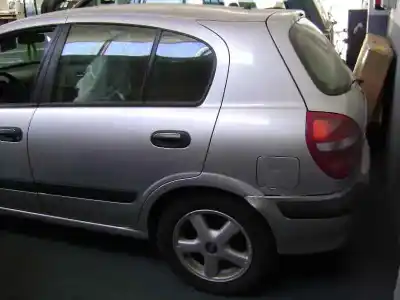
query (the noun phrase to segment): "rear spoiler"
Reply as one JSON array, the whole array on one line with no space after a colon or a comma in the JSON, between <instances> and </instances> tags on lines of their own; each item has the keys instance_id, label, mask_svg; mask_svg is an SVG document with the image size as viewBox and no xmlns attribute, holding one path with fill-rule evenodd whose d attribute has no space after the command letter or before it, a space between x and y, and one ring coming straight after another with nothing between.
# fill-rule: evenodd
<instances>
[{"instance_id":1,"label":"rear spoiler","mask_svg":"<svg viewBox=\"0 0 400 300\"><path fill-rule=\"evenodd\" d=\"M287 9L281 10L283 9L277 9L276 11L267 17L266 22L271 18L274 16L278 15L281 16L288 16L288 15L292 16L292 24L294 24L298 21L306 16L305 12L303 10Z\"/></svg>"}]
</instances>

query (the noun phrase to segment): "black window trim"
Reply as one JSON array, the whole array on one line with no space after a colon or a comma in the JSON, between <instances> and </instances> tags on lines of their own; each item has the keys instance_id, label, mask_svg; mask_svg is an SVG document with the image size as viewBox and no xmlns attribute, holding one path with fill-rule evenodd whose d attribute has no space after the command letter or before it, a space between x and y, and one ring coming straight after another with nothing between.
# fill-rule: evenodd
<instances>
[{"instance_id":1,"label":"black window trim","mask_svg":"<svg viewBox=\"0 0 400 300\"><path fill-rule=\"evenodd\" d=\"M43 75L43 71L45 70L54 48L60 35L61 31L62 24L49 24L45 25L40 25L32 27L26 28L22 28L15 30L2 34L0 38L18 35L18 33L32 30L35 31L39 29L54 28L54 32L55 36L49 47L43 57L39 65L38 70L34 83L34 89L30 92L29 102L23 103L0 103L0 109L5 108L23 108L38 107L39 103L40 96L40 92L42 89L44 76Z\"/></svg>"},{"instance_id":2,"label":"black window trim","mask_svg":"<svg viewBox=\"0 0 400 300\"><path fill-rule=\"evenodd\" d=\"M55 76L60 58L71 27L69 24L63 24L61 27L61 31L59 36L52 50L51 54L48 59L46 66L42 73L43 73L43 80L41 88L40 96L38 98L39 106L41 106L45 103L51 103L52 94L54 82L55 80Z\"/></svg>"},{"instance_id":3,"label":"black window trim","mask_svg":"<svg viewBox=\"0 0 400 300\"><path fill-rule=\"evenodd\" d=\"M156 57L156 53L162 36L162 32L164 32L160 29L157 29L157 32L155 38L153 42L152 48L151 50L147 68L146 68L142 84L140 91L140 102L143 103L145 102L144 99L146 89L146 85L151 73Z\"/></svg>"},{"instance_id":4,"label":"black window trim","mask_svg":"<svg viewBox=\"0 0 400 300\"><path fill-rule=\"evenodd\" d=\"M62 31L54 46L51 57L48 61L41 95L38 105L41 107L197 107L203 104L208 94L215 77L217 62L217 56L214 49L208 43L203 40L185 33L174 30L142 25L134 24L106 23L80 22L65 24L61 25ZM148 66L144 75L140 98L138 102L133 101L119 102L114 101L106 102L104 101L100 102L86 103L58 102L52 101L52 94L58 66L64 46L67 40L69 32L73 25L114 26L144 28L157 30L153 43L149 60ZM207 86L205 88L203 96L196 102L191 101L186 102L178 101L157 101L146 102L143 98L146 88L146 83L154 65L157 49L163 32L173 33L191 38L200 42L207 46L211 51L214 57L213 66Z\"/></svg>"}]
</instances>

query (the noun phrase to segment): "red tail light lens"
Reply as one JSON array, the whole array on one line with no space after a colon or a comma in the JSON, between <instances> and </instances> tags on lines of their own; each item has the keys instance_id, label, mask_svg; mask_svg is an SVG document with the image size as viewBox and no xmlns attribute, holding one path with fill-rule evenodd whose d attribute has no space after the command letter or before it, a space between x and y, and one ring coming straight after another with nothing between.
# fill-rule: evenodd
<instances>
[{"instance_id":1,"label":"red tail light lens","mask_svg":"<svg viewBox=\"0 0 400 300\"><path fill-rule=\"evenodd\" d=\"M311 155L316 163L325 174L335 179L343 179L347 177L359 167L361 161L362 145L362 133L357 123L353 120L345 115L321 112L307 112L307 117L306 142Z\"/></svg>"}]
</instances>

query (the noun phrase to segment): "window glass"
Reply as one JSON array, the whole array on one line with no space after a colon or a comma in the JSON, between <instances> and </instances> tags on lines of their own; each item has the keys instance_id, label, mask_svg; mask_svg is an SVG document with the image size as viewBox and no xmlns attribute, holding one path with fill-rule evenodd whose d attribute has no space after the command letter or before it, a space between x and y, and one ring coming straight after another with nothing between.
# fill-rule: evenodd
<instances>
[{"instance_id":1,"label":"window glass","mask_svg":"<svg viewBox=\"0 0 400 300\"><path fill-rule=\"evenodd\" d=\"M291 28L289 35L292 44L299 58L316 86L324 93L330 95L339 95L345 93L350 89L352 82L352 73L336 52L330 41L308 20L302 19Z\"/></svg>"},{"instance_id":2,"label":"window glass","mask_svg":"<svg viewBox=\"0 0 400 300\"><path fill-rule=\"evenodd\" d=\"M155 29L135 27L109 25L105 26L93 25L75 25L71 29L60 58L53 97L56 102L88 103L105 102L134 102L140 101L142 87L145 74L148 66L151 50L156 33Z\"/></svg>"},{"instance_id":3,"label":"window glass","mask_svg":"<svg viewBox=\"0 0 400 300\"><path fill-rule=\"evenodd\" d=\"M43 29L43 31L28 31L20 32L13 36L8 36L1 40L0 41L0 68L11 67L22 63L39 64L47 47L52 39L54 28L50 29Z\"/></svg>"},{"instance_id":4,"label":"window glass","mask_svg":"<svg viewBox=\"0 0 400 300\"><path fill-rule=\"evenodd\" d=\"M214 72L215 55L211 48L203 42L190 37L170 32L164 31L157 49L153 67L147 80L144 98L145 102L168 102L197 103L203 99L207 91Z\"/></svg>"},{"instance_id":5,"label":"window glass","mask_svg":"<svg viewBox=\"0 0 400 300\"><path fill-rule=\"evenodd\" d=\"M54 35L54 27L48 28L41 28L19 31L17 33L0 38L0 104L21 103L28 103L31 91L33 91L34 85L41 61Z\"/></svg>"}]
</instances>

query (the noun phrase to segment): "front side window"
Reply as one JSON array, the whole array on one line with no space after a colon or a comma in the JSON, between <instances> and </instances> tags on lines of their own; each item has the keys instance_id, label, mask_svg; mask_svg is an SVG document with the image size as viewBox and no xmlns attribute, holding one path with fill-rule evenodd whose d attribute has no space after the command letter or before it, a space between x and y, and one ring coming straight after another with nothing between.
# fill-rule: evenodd
<instances>
[{"instance_id":1,"label":"front side window","mask_svg":"<svg viewBox=\"0 0 400 300\"><path fill-rule=\"evenodd\" d=\"M203 42L188 36L152 28L110 25L74 25L71 29L60 58L52 97L52 101L57 102L81 104L119 103L159 105L167 105L174 103L196 105L203 100L214 72L215 55L211 48ZM153 46L156 39L159 43Z\"/></svg>"},{"instance_id":2,"label":"front side window","mask_svg":"<svg viewBox=\"0 0 400 300\"><path fill-rule=\"evenodd\" d=\"M47 47L50 43L53 36L54 28L50 28L48 29L40 29L23 31L7 36L0 40L0 68L12 68L21 64L39 64Z\"/></svg>"},{"instance_id":3,"label":"front side window","mask_svg":"<svg viewBox=\"0 0 400 300\"><path fill-rule=\"evenodd\" d=\"M0 38L0 104L19 103L24 103L29 102L29 98L31 91L33 91L34 85L41 61L53 38L55 27L39 28L19 31L13 34L8 34Z\"/></svg>"}]
</instances>

